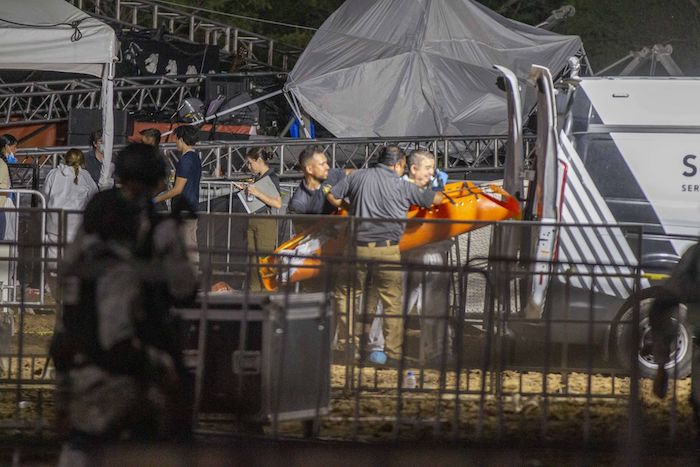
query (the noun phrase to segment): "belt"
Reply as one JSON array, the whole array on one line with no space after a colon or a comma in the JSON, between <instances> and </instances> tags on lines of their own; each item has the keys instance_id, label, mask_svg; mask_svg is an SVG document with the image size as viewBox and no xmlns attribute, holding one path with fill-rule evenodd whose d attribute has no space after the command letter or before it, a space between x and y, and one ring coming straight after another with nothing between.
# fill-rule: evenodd
<instances>
[{"instance_id":1,"label":"belt","mask_svg":"<svg viewBox=\"0 0 700 467\"><path fill-rule=\"evenodd\" d=\"M360 242L361 241L356 242L357 247L358 246L365 247L384 247L395 246L399 244L399 241L383 240L382 241Z\"/></svg>"}]
</instances>

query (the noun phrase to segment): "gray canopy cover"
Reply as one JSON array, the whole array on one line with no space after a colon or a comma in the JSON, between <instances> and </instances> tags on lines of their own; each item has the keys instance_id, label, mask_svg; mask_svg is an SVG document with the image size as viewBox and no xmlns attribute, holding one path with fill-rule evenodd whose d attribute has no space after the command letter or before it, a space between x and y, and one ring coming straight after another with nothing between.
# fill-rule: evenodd
<instances>
[{"instance_id":1,"label":"gray canopy cover","mask_svg":"<svg viewBox=\"0 0 700 467\"><path fill-rule=\"evenodd\" d=\"M505 134L507 122L506 95L494 85L499 74L492 67L497 64L511 69L520 80L525 80L532 64L546 66L555 74L562 70L568 58L579 51L581 42L578 36L563 36L504 18L478 3L466 0L348 0L326 20L314 36L288 77L287 88L310 115L338 137L458 135ZM524 108L529 109L534 103L534 96L526 96Z\"/></svg>"}]
</instances>

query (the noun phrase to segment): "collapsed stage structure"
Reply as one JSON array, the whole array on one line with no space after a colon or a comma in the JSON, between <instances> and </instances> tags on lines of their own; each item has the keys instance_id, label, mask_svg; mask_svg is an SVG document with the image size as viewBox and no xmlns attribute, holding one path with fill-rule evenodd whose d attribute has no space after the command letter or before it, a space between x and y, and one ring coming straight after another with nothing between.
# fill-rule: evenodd
<instances>
[{"instance_id":1,"label":"collapsed stage structure","mask_svg":"<svg viewBox=\"0 0 700 467\"><path fill-rule=\"evenodd\" d=\"M349 0L329 17L314 36L289 76L286 87L304 110L337 137L456 135L504 134L506 130L506 102L503 92L496 86L497 72L492 68L494 64L504 66L514 71L519 80L525 80L532 64L546 66L556 75L564 69L568 58L581 52L582 44L579 37L557 34L505 18L472 0L446 2L427 0L404 2L396 0ZM531 92L525 99L525 109L531 109L536 101Z\"/></svg>"}]
</instances>

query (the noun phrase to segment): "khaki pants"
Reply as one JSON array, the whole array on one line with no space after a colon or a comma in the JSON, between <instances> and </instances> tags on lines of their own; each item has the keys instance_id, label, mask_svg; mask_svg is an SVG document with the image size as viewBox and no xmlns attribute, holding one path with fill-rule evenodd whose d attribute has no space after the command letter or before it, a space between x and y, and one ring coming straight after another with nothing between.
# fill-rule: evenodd
<instances>
[{"instance_id":1,"label":"khaki pants","mask_svg":"<svg viewBox=\"0 0 700 467\"><path fill-rule=\"evenodd\" d=\"M198 221L197 219L185 219L182 223L182 231L187 252L188 257L196 271L199 264L199 256L197 235Z\"/></svg>"},{"instance_id":2,"label":"khaki pants","mask_svg":"<svg viewBox=\"0 0 700 467\"><path fill-rule=\"evenodd\" d=\"M362 323L358 323L355 318L357 313L361 312L360 306L361 294L361 289L357 274L357 270L350 264L345 263L344 265L334 264L335 268L326 272L332 276L334 285L333 292L335 300L335 311L336 329L338 341L338 349L341 350L351 341L351 335L354 335L354 341L355 347L359 350L360 337L363 331ZM350 331L354 329L354 333Z\"/></svg>"},{"instance_id":3,"label":"khaki pants","mask_svg":"<svg viewBox=\"0 0 700 467\"><path fill-rule=\"evenodd\" d=\"M403 348L402 292L403 287L402 273L396 265L386 265L360 264L357 274L357 282L360 290L365 290L365 300L358 312L361 316L365 314L368 325L373 318L380 300L383 308L383 329L385 337L385 352L390 358L401 359ZM357 246L357 260L372 260L382 262L399 262L401 258L399 246L395 246L367 247Z\"/></svg>"},{"instance_id":4,"label":"khaki pants","mask_svg":"<svg viewBox=\"0 0 700 467\"><path fill-rule=\"evenodd\" d=\"M267 256L275 250L277 242L277 220L261 217L257 218L250 218L247 233L247 248L249 253L257 253L254 255L250 255L249 262L251 269L248 274L249 280L249 290L253 292L258 292L263 291L263 286L261 281L257 264L261 258Z\"/></svg>"}]
</instances>

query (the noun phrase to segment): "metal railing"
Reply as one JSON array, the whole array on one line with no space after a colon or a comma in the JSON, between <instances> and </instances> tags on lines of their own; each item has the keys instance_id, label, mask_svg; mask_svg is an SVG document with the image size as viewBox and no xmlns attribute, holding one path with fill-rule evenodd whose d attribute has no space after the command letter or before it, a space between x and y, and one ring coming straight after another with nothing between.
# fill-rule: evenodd
<instances>
[{"instance_id":1,"label":"metal railing","mask_svg":"<svg viewBox=\"0 0 700 467\"><path fill-rule=\"evenodd\" d=\"M297 167L298 156L307 145L316 144L324 147L331 166L352 169L366 168L375 161L381 148L388 144L397 144L407 151L420 148L432 151L437 156L437 167L446 171L457 178L463 174L484 172L497 174L503 171L507 140L507 136L442 136L416 138L337 138L306 140L283 139L199 142L196 147L201 159L205 177L221 174L225 177L236 178L245 173L245 154L254 147L267 147L275 154L270 164L277 169L281 178L297 178L302 176ZM18 150L17 157L20 162L37 164L41 167L54 167L70 147L52 147L48 148L25 148ZM165 143L161 147L173 165L176 158L176 149L174 143ZM533 138L525 138L525 147L528 163L532 160L535 146ZM77 147L85 152L91 148ZM123 146L115 145L115 152Z\"/></svg>"},{"instance_id":2,"label":"metal railing","mask_svg":"<svg viewBox=\"0 0 700 467\"><path fill-rule=\"evenodd\" d=\"M0 261L0 291L3 302L6 306L17 306L22 302L27 302L42 306L45 302L45 277L44 273L48 251L43 247L36 249L31 248L32 243L43 242L46 232L47 219L46 215L47 201L45 195L39 191L28 189L17 188L13 189L0 189L0 196L6 199L0 212L2 219L2 228L0 246L3 252ZM27 256L38 258L37 287L37 296L30 300L21 285L20 277L28 274L19 267ZM39 209L33 213L25 211L25 206L38 205ZM38 226L38 231L34 226Z\"/></svg>"},{"instance_id":3,"label":"metal railing","mask_svg":"<svg viewBox=\"0 0 700 467\"><path fill-rule=\"evenodd\" d=\"M523 293L538 276L528 255L515 259L494 248L499 228L513 228L533 234L538 227L535 223L505 222L471 231L433 251L415 252L399 261L359 258L352 248L352 233L363 220L334 218L337 235L347 235L340 252L303 265L293 262L295 255L283 255L273 268L280 279L294 267L318 268L321 273L309 283L280 283L268 309L265 296L247 290L246 281L260 270L259 258L270 251L250 251L240 237L230 236L219 243L206 241L210 227L218 223L237 225L243 232L253 216L211 213L200 216L201 290L208 291L214 283L226 282L234 290L202 295L199 303L181 312L190 336L200 336L187 348L186 359L198 375L198 429L201 435L233 433L238 423L271 424L269 435L276 437L317 436L326 439L358 440L453 439L485 443L514 441L531 445L606 445L636 457L660 445L693 446L693 419L686 397L689 393L688 380L671 381L671 396L659 402L650 393L651 380L645 379L637 345L613 353L619 358L604 358L605 335L628 335L638 343L646 305L637 297L643 282L640 265L605 262L553 262L547 274L552 290L549 308L539 318L524 315ZM24 371L11 370L0 379L0 386L13 394L11 427L32 431L44 426L52 404L46 390L52 381L41 356L11 345L12 368L23 362ZM399 323L390 330L402 334L402 351L388 366L370 362L370 351L381 350L381 331L351 326L344 350L328 348L333 319L352 317L368 322ZM404 291L398 315L369 308L367 298L380 271L394 271L402 278L394 285ZM619 310L595 288L581 287L585 279L606 278L631 284L631 298L621 297ZM345 280L345 296L359 298L343 311L329 304ZM25 319L18 332L31 336L36 323L21 302L16 310ZM641 246L642 226L624 226L630 243ZM608 226L559 225L560 230L604 229ZM304 406L292 411L295 391L304 391ZM308 216L279 216L277 220L308 221ZM216 397L222 390L227 394L225 403ZM364 280L356 282L355 272L362 271ZM327 397L320 389L329 383Z\"/></svg>"},{"instance_id":4,"label":"metal railing","mask_svg":"<svg viewBox=\"0 0 700 467\"><path fill-rule=\"evenodd\" d=\"M219 46L224 55L234 57L243 51L248 67L271 68L286 71L290 69L302 51L301 49L276 42L271 38L239 28L232 24L209 18L149 0L70 0L76 7L105 20L136 29L158 29L163 26L169 33L187 41Z\"/></svg>"},{"instance_id":5,"label":"metal railing","mask_svg":"<svg viewBox=\"0 0 700 467\"><path fill-rule=\"evenodd\" d=\"M13 126L34 123L54 123L68 120L71 109L101 109L101 80L89 78L81 79L24 82L20 83L0 83L0 113L2 117L1 126ZM267 72L204 74L130 77L119 77L114 79L115 109L131 112L149 111L154 112L175 113L185 98L201 96L206 78L226 79L268 77L283 77L285 73Z\"/></svg>"}]
</instances>

